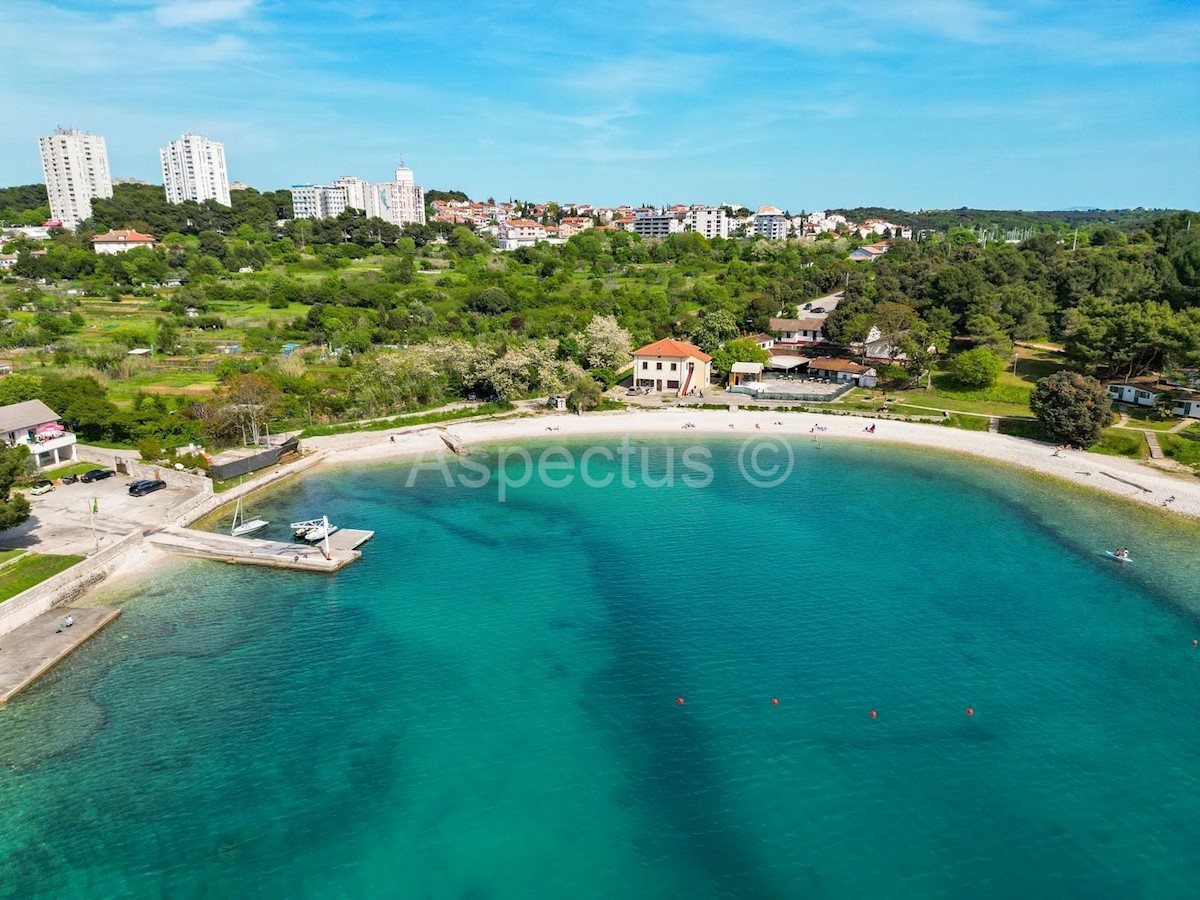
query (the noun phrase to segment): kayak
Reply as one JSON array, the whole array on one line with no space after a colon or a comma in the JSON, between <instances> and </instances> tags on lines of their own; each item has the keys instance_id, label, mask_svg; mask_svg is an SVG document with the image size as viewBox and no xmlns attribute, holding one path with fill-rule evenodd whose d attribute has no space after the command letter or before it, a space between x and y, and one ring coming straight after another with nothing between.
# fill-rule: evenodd
<instances>
[{"instance_id":1,"label":"kayak","mask_svg":"<svg viewBox=\"0 0 1200 900\"><path fill-rule=\"evenodd\" d=\"M1130 556L1123 556L1119 555L1115 552L1106 550L1105 553L1108 557L1121 562L1131 562Z\"/></svg>"}]
</instances>

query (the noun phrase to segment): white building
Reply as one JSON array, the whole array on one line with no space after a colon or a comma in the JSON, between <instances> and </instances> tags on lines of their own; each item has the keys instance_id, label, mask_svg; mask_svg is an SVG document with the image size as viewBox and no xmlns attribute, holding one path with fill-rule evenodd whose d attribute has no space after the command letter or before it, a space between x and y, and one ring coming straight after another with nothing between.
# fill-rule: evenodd
<instances>
[{"instance_id":1,"label":"white building","mask_svg":"<svg viewBox=\"0 0 1200 900\"><path fill-rule=\"evenodd\" d=\"M117 230L94 236L92 240L94 251L100 255L112 255L139 248L153 249L155 245L155 237L132 230Z\"/></svg>"},{"instance_id":2,"label":"white building","mask_svg":"<svg viewBox=\"0 0 1200 900\"><path fill-rule=\"evenodd\" d=\"M342 176L329 185L298 184L291 188L293 199L293 216L297 219L315 219L334 218L347 209L354 209L364 213L367 217L376 217L400 226L411 223L426 224L424 197L422 187L415 185L412 170L401 165L397 169L393 182L370 183L353 176Z\"/></svg>"},{"instance_id":3,"label":"white building","mask_svg":"<svg viewBox=\"0 0 1200 900\"><path fill-rule=\"evenodd\" d=\"M412 170L402 164L396 168L395 180L391 182L370 184L365 194L365 212L368 218L377 217L398 226L409 224L426 224L423 189L415 184Z\"/></svg>"},{"instance_id":4,"label":"white building","mask_svg":"<svg viewBox=\"0 0 1200 900\"><path fill-rule=\"evenodd\" d=\"M104 137L69 129L57 129L53 135L39 138L39 147L52 217L65 227L73 229L92 216L91 199L96 198L110 198L113 193Z\"/></svg>"},{"instance_id":5,"label":"white building","mask_svg":"<svg viewBox=\"0 0 1200 900\"><path fill-rule=\"evenodd\" d=\"M223 144L209 140L203 136L185 133L180 139L170 142L167 147L160 149L164 187L168 203L178 204L188 201L202 202L210 199L226 207L232 206Z\"/></svg>"},{"instance_id":6,"label":"white building","mask_svg":"<svg viewBox=\"0 0 1200 900\"><path fill-rule=\"evenodd\" d=\"M727 238L729 231L729 220L723 208L693 207L685 214L684 223L687 230L700 234L709 239L718 238Z\"/></svg>"},{"instance_id":7,"label":"white building","mask_svg":"<svg viewBox=\"0 0 1200 900\"><path fill-rule=\"evenodd\" d=\"M683 233L684 225L682 219L671 211L640 208L635 211L634 217L629 229L643 237L664 237L677 233Z\"/></svg>"},{"instance_id":8,"label":"white building","mask_svg":"<svg viewBox=\"0 0 1200 900\"><path fill-rule=\"evenodd\" d=\"M0 437L10 446L24 446L28 448L34 463L38 469L76 459L76 436L65 429L58 414L39 400L32 400L0 407Z\"/></svg>"},{"instance_id":9,"label":"white building","mask_svg":"<svg viewBox=\"0 0 1200 900\"><path fill-rule=\"evenodd\" d=\"M694 391L701 392L711 384L711 357L698 347L686 342L667 338L633 351L634 367L634 387L659 392L668 392L684 397Z\"/></svg>"},{"instance_id":10,"label":"white building","mask_svg":"<svg viewBox=\"0 0 1200 900\"><path fill-rule=\"evenodd\" d=\"M754 217L754 235L760 235L771 240L784 240L788 237L790 221L783 211L773 206L764 206L759 209Z\"/></svg>"},{"instance_id":11,"label":"white building","mask_svg":"<svg viewBox=\"0 0 1200 900\"><path fill-rule=\"evenodd\" d=\"M548 234L543 225L535 220L521 219L505 221L498 226L497 234L500 250L513 250L523 247L532 247L538 242L547 240Z\"/></svg>"}]
</instances>

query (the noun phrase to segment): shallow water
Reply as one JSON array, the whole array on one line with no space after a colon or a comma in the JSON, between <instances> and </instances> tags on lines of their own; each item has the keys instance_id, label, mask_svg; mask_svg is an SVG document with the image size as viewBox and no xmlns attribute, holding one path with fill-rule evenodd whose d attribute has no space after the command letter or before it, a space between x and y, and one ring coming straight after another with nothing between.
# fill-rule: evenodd
<instances>
[{"instance_id":1,"label":"shallow water","mask_svg":"<svg viewBox=\"0 0 1200 900\"><path fill-rule=\"evenodd\" d=\"M320 473L253 501L250 512L281 524L325 512L342 525L378 530L359 563L332 577L180 561L94 602L124 602L122 618L0 714L0 897L126 896L685 897L1180 897L1193 893L1200 854L1200 670L1196 531L1142 510L978 463L897 448L795 442L793 476L771 491L753 488L737 475L738 443L711 441L713 484L700 489L677 483L650 489L636 459L629 488L529 485L508 490L447 488L438 473L398 464ZM665 476L666 440L641 440L653 479ZM1133 547L1131 566L1106 560L1103 547Z\"/></svg>"}]
</instances>

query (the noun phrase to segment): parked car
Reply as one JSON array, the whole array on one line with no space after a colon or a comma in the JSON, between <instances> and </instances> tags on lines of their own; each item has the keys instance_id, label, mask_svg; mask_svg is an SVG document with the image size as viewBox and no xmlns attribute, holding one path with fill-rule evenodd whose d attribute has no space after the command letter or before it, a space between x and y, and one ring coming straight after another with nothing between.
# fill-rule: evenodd
<instances>
[{"instance_id":1,"label":"parked car","mask_svg":"<svg viewBox=\"0 0 1200 900\"><path fill-rule=\"evenodd\" d=\"M49 480L44 479L34 482L31 491L32 495L41 495L54 490L54 484Z\"/></svg>"},{"instance_id":2,"label":"parked car","mask_svg":"<svg viewBox=\"0 0 1200 900\"><path fill-rule=\"evenodd\" d=\"M132 483L129 487L129 493L131 496L140 497L152 492L163 489L167 487L166 482L161 480L143 480Z\"/></svg>"},{"instance_id":3,"label":"parked car","mask_svg":"<svg viewBox=\"0 0 1200 900\"><path fill-rule=\"evenodd\" d=\"M71 474L61 477L61 483L65 485L68 484L73 484L79 481L79 474Z\"/></svg>"},{"instance_id":4,"label":"parked car","mask_svg":"<svg viewBox=\"0 0 1200 900\"><path fill-rule=\"evenodd\" d=\"M95 469L87 472L82 475L80 480L84 483L90 483L114 476L116 474L114 470L108 469Z\"/></svg>"}]
</instances>

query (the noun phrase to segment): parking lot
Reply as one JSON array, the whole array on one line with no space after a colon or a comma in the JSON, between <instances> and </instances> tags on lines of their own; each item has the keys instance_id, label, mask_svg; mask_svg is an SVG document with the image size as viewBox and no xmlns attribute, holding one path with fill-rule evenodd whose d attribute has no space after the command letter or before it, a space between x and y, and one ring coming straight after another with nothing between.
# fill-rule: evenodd
<instances>
[{"instance_id":1,"label":"parking lot","mask_svg":"<svg viewBox=\"0 0 1200 900\"><path fill-rule=\"evenodd\" d=\"M22 525L0 534L0 547L29 549L43 553L87 555L134 530L155 528L165 524L168 514L195 494L189 489L172 486L139 498L128 495L128 484L135 479L119 475L91 483L55 484L54 491L34 497L25 491L33 510L30 519ZM97 509L93 517L93 503Z\"/></svg>"}]
</instances>

